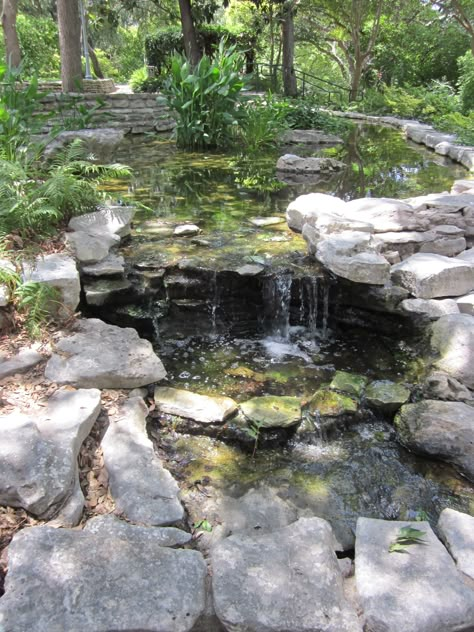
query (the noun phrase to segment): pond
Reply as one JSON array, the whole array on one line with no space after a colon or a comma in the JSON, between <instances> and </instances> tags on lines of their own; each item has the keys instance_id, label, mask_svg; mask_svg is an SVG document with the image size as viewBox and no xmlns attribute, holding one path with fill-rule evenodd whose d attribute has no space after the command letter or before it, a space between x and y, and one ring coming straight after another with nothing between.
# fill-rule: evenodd
<instances>
[{"instance_id":1,"label":"pond","mask_svg":"<svg viewBox=\"0 0 474 632\"><path fill-rule=\"evenodd\" d=\"M168 372L169 386L209 395L226 395L241 403L259 395L295 396L303 405L303 418L310 432L263 433L254 456L254 441L244 430L246 423L241 414L222 430L204 432L174 416L152 413L149 430L159 450L167 454L169 468L181 483L188 512L195 523L207 518L214 526L226 518L219 511L224 498L238 499L255 489L268 489L300 511L330 519L343 549L351 549L357 515L394 519L429 518L434 524L441 509L449 506L474 515L474 488L448 465L413 456L398 444L391 420L369 409L362 397L355 415L342 417L329 427L308 413L307 404L316 390L326 387L338 370L359 374L370 380L390 380L414 389L425 367L419 362L419 340L399 336L398 330L388 335L346 323L334 299L333 282L307 257L305 240L288 229L283 216L288 203L304 192L329 192L347 200L365 196L400 198L448 190L454 179L466 176L463 168L419 146L408 144L397 130L372 126L358 126L348 133L346 143L317 152L344 161L348 168L329 177L293 185L278 181L274 168L282 149L251 158L239 155L203 154L179 152L169 140L133 139L123 145L117 158L135 170L131 185L114 182L107 188L117 197L147 206L137 213L132 240L124 248L130 275L138 285L133 304L106 309L97 315L121 324L152 323L147 330ZM177 237L173 233L176 226L188 221L197 225L201 232L193 237ZM260 265L263 273L239 277L235 270L246 264Z\"/></svg>"}]
</instances>

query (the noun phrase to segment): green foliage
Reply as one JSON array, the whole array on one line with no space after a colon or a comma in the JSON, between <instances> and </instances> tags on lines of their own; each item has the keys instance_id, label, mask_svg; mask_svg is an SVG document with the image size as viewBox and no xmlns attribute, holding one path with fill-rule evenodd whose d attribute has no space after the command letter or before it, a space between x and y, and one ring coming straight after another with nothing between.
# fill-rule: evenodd
<instances>
[{"instance_id":1,"label":"green foliage","mask_svg":"<svg viewBox=\"0 0 474 632\"><path fill-rule=\"evenodd\" d=\"M426 532L410 527L401 527L395 540L390 545L388 550L390 554L394 552L403 553L408 553L407 547L412 545L419 544L423 545L427 542L421 537L426 534Z\"/></svg>"},{"instance_id":2,"label":"green foliage","mask_svg":"<svg viewBox=\"0 0 474 632\"><path fill-rule=\"evenodd\" d=\"M212 524L206 519L203 519L199 520L193 524L193 528L196 530L200 530L208 532L212 532Z\"/></svg>"},{"instance_id":3,"label":"green foliage","mask_svg":"<svg viewBox=\"0 0 474 632\"><path fill-rule=\"evenodd\" d=\"M54 311L54 304L59 304L59 300L60 294L58 289L47 284L30 281L19 284L15 292L16 305L19 312L25 314L25 327L31 338L40 338L44 325L49 319L52 311Z\"/></svg>"},{"instance_id":4,"label":"green foliage","mask_svg":"<svg viewBox=\"0 0 474 632\"><path fill-rule=\"evenodd\" d=\"M285 115L285 111L271 95L267 95L267 97L258 99L250 100L241 106L241 118L239 131L239 135L248 152L254 153L269 147L275 146L280 136L288 127Z\"/></svg>"},{"instance_id":5,"label":"green foliage","mask_svg":"<svg viewBox=\"0 0 474 632\"><path fill-rule=\"evenodd\" d=\"M252 458L255 457L256 451L258 446L258 442L260 437L260 433L263 425L263 421L248 421L248 427L243 429L248 436L254 440L254 445L252 454Z\"/></svg>"},{"instance_id":6,"label":"green foliage","mask_svg":"<svg viewBox=\"0 0 474 632\"><path fill-rule=\"evenodd\" d=\"M160 76L156 77L149 77L147 67L141 67L132 73L129 83L130 86L135 93L140 92L154 93L159 91L163 83L163 80Z\"/></svg>"},{"instance_id":7,"label":"green foliage","mask_svg":"<svg viewBox=\"0 0 474 632\"><path fill-rule=\"evenodd\" d=\"M58 78L60 71L60 64L57 23L51 18L36 16L35 17L20 13L17 18L17 29L22 55L22 77L26 79L36 76L43 78Z\"/></svg>"},{"instance_id":8,"label":"green foliage","mask_svg":"<svg viewBox=\"0 0 474 632\"><path fill-rule=\"evenodd\" d=\"M60 128L54 131L87 129L92 124L99 113L102 117L107 114L103 111L106 105L104 99L99 96L95 98L95 105L91 107L84 104L82 96L75 96L68 94L61 94L57 113L61 119Z\"/></svg>"},{"instance_id":9,"label":"green foliage","mask_svg":"<svg viewBox=\"0 0 474 632\"><path fill-rule=\"evenodd\" d=\"M474 145L474 111L472 111L466 116L458 112L448 114L436 120L436 126L439 130L457 134L457 142L467 145Z\"/></svg>"},{"instance_id":10,"label":"green foliage","mask_svg":"<svg viewBox=\"0 0 474 632\"><path fill-rule=\"evenodd\" d=\"M182 55L176 54L172 60L170 76L163 89L168 105L176 117L176 136L178 146L185 148L223 148L231 143L239 117L238 107L244 82L240 75L243 63L242 57L236 52L235 46L226 49L224 41L220 42L218 51L213 62L206 54L194 69Z\"/></svg>"},{"instance_id":11,"label":"green foliage","mask_svg":"<svg viewBox=\"0 0 474 632\"><path fill-rule=\"evenodd\" d=\"M335 134L342 133L350 129L351 124L344 120L321 110L311 99L288 99L279 101L279 107L283 110L285 120L288 126L293 129L316 129Z\"/></svg>"},{"instance_id":12,"label":"green foliage","mask_svg":"<svg viewBox=\"0 0 474 632\"><path fill-rule=\"evenodd\" d=\"M459 82L461 109L463 114L467 114L474 110L474 57L470 50L463 57L459 58L458 63L460 71Z\"/></svg>"}]
</instances>

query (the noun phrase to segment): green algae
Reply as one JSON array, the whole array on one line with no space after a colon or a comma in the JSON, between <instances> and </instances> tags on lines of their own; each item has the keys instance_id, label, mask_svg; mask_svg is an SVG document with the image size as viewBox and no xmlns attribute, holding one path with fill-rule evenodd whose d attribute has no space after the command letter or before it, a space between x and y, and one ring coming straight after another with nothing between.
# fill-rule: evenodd
<instances>
[{"instance_id":1,"label":"green algae","mask_svg":"<svg viewBox=\"0 0 474 632\"><path fill-rule=\"evenodd\" d=\"M301 407L300 400L294 397L276 396L265 396L255 398L241 404L241 410L248 419L262 428L271 428L280 427L285 428L293 425L299 422L301 418Z\"/></svg>"},{"instance_id":2,"label":"green algae","mask_svg":"<svg viewBox=\"0 0 474 632\"><path fill-rule=\"evenodd\" d=\"M313 396L309 404L309 412L314 415L318 415L322 417L340 416L357 412L358 404L355 400L350 397L337 392L326 389L319 389Z\"/></svg>"},{"instance_id":3,"label":"green algae","mask_svg":"<svg viewBox=\"0 0 474 632\"><path fill-rule=\"evenodd\" d=\"M368 381L366 377L356 374L343 371L337 371L329 386L330 389L342 392L360 398Z\"/></svg>"}]
</instances>

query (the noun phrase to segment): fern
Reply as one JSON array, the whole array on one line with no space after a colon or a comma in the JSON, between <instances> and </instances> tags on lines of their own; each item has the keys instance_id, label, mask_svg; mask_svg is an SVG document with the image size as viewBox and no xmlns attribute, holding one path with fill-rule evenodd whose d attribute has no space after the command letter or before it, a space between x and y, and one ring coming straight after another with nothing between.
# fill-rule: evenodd
<instances>
[{"instance_id":1,"label":"fern","mask_svg":"<svg viewBox=\"0 0 474 632\"><path fill-rule=\"evenodd\" d=\"M36 338L40 337L45 324L49 320L52 309L52 305L59 302L59 289L46 284L32 281L28 281L21 284L16 288L15 295L18 311L25 313L25 326L29 334L32 338Z\"/></svg>"}]
</instances>

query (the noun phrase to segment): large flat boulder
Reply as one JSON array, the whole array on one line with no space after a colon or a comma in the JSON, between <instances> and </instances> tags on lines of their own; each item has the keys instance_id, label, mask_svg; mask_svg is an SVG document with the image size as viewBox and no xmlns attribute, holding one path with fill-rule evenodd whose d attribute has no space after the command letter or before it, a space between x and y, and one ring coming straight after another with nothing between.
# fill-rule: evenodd
<instances>
[{"instance_id":1,"label":"large flat boulder","mask_svg":"<svg viewBox=\"0 0 474 632\"><path fill-rule=\"evenodd\" d=\"M360 632L361 628L356 613L345 599L342 578L334 550L335 542L329 523L319 518L303 518L287 527L262 536L234 535L218 543L212 550L213 592L216 613L226 630L262 632Z\"/></svg>"},{"instance_id":2,"label":"large flat boulder","mask_svg":"<svg viewBox=\"0 0 474 632\"><path fill-rule=\"evenodd\" d=\"M155 452L146 432L146 419L148 410L142 398L134 397L128 399L122 407L119 420L110 424L102 441L104 461L109 477L110 490L116 504L116 510L130 520L146 525L169 525L181 521L184 515L184 510L179 499L179 488L172 476L164 467Z\"/></svg>"},{"instance_id":3,"label":"large flat boulder","mask_svg":"<svg viewBox=\"0 0 474 632\"><path fill-rule=\"evenodd\" d=\"M396 427L400 441L410 450L450 462L468 478L474 482L474 409L470 406L461 402L430 400L425 400L412 404L408 404L402 407L395 420Z\"/></svg>"},{"instance_id":4,"label":"large flat boulder","mask_svg":"<svg viewBox=\"0 0 474 632\"><path fill-rule=\"evenodd\" d=\"M161 412L186 418L202 423L212 423L223 422L229 417L237 412L238 407L235 401L230 398L222 396L210 397L182 389L177 389L169 387L163 387L157 386L155 389L154 398L157 407Z\"/></svg>"},{"instance_id":5,"label":"large flat boulder","mask_svg":"<svg viewBox=\"0 0 474 632\"><path fill-rule=\"evenodd\" d=\"M66 233L65 237L66 243L80 264L87 265L93 265L107 258L111 247L120 243L120 237L114 234L90 234L81 229L70 233Z\"/></svg>"},{"instance_id":6,"label":"large flat boulder","mask_svg":"<svg viewBox=\"0 0 474 632\"><path fill-rule=\"evenodd\" d=\"M400 307L403 311L409 314L418 314L426 317L432 320L436 320L445 315L450 314L457 314L461 312L456 301L452 299L432 299L412 298L410 299L406 299L401 302Z\"/></svg>"},{"instance_id":7,"label":"large flat boulder","mask_svg":"<svg viewBox=\"0 0 474 632\"><path fill-rule=\"evenodd\" d=\"M16 507L21 507L37 516L50 518L73 493L79 491L79 519L84 501L82 493L78 487L77 457L82 443L89 433L99 413L101 400L100 391L96 389L82 390L60 389L50 398L46 412L38 411L35 415L27 416L16 412L0 418L0 504Z\"/></svg>"},{"instance_id":8,"label":"large flat boulder","mask_svg":"<svg viewBox=\"0 0 474 632\"><path fill-rule=\"evenodd\" d=\"M391 273L392 282L410 291L414 297L427 299L441 297L448 297L464 295L474 288L474 268L467 263L456 259L452 259L441 255L418 253L399 263L392 266Z\"/></svg>"},{"instance_id":9,"label":"large flat boulder","mask_svg":"<svg viewBox=\"0 0 474 632\"><path fill-rule=\"evenodd\" d=\"M63 338L57 343L55 352L47 363L45 374L47 378L60 384L71 384L78 387L117 388L135 388L159 381L165 377L166 372L160 359L155 355L151 343L140 338L134 329L111 326L97 319L85 319L78 322L77 333Z\"/></svg>"},{"instance_id":10,"label":"large flat boulder","mask_svg":"<svg viewBox=\"0 0 474 632\"><path fill-rule=\"evenodd\" d=\"M112 515L95 516L87 522L84 527L84 531L109 538L110 537L126 540L130 542L136 539L143 542L147 540L160 546L174 547L175 546L182 546L190 542L192 537L191 534L175 527L158 527L138 526L120 519Z\"/></svg>"},{"instance_id":11,"label":"large flat boulder","mask_svg":"<svg viewBox=\"0 0 474 632\"><path fill-rule=\"evenodd\" d=\"M339 137L332 134L325 134L318 130L311 129L307 130L291 129L284 133L281 139L283 143L294 144L313 145L342 144L343 140Z\"/></svg>"},{"instance_id":12,"label":"large flat boulder","mask_svg":"<svg viewBox=\"0 0 474 632\"><path fill-rule=\"evenodd\" d=\"M442 510L437 526L442 538L455 561L459 570L474 580L474 517L449 508Z\"/></svg>"},{"instance_id":13,"label":"large flat boulder","mask_svg":"<svg viewBox=\"0 0 474 632\"><path fill-rule=\"evenodd\" d=\"M406 231L423 231L428 229L429 225L428 221L417 216L412 207L403 201L389 198L363 198L347 202L344 208L344 214L347 218L367 222L373 224L375 233L382 233Z\"/></svg>"},{"instance_id":14,"label":"large flat boulder","mask_svg":"<svg viewBox=\"0 0 474 632\"><path fill-rule=\"evenodd\" d=\"M337 197L321 193L310 193L298 197L287 206L286 216L289 227L293 230L301 232L304 224L323 213L330 213L334 215L340 215L346 203Z\"/></svg>"},{"instance_id":15,"label":"large flat boulder","mask_svg":"<svg viewBox=\"0 0 474 632\"><path fill-rule=\"evenodd\" d=\"M359 518L356 531L356 555L355 559L357 592L365 621L365 629L375 632L455 632L472 630L474 625L474 590L465 584L450 555L435 535L427 522L412 523ZM389 548L395 541L404 527L410 527L424 532L423 538L426 544L415 544L407 546L405 552L389 552Z\"/></svg>"},{"instance_id":16,"label":"large flat boulder","mask_svg":"<svg viewBox=\"0 0 474 632\"><path fill-rule=\"evenodd\" d=\"M451 314L442 317L432 325L431 334L431 348L438 356L434 363L436 367L451 377L456 379L469 388L474 389L474 317L467 314Z\"/></svg>"},{"instance_id":17,"label":"large flat boulder","mask_svg":"<svg viewBox=\"0 0 474 632\"><path fill-rule=\"evenodd\" d=\"M90 235L96 235L100 236L107 235L115 235L122 237L129 235L131 231L131 224L134 214L134 210L132 207L112 206L108 206L97 211L72 218L69 223L69 228L74 231L82 231Z\"/></svg>"},{"instance_id":18,"label":"large flat boulder","mask_svg":"<svg viewBox=\"0 0 474 632\"><path fill-rule=\"evenodd\" d=\"M83 142L87 152L91 154L98 160L103 163L111 162L118 146L122 141L124 137L124 131L116 128L99 128L95 129L88 129L65 131L60 132L46 147L44 153L44 158L48 159L56 155L58 151L68 145L74 140L78 139Z\"/></svg>"},{"instance_id":19,"label":"large flat boulder","mask_svg":"<svg viewBox=\"0 0 474 632\"><path fill-rule=\"evenodd\" d=\"M264 396L251 399L241 404L241 409L247 419L251 422L263 428L284 428L289 427L297 423L301 420L301 403L299 399L295 397L281 396Z\"/></svg>"},{"instance_id":20,"label":"large flat boulder","mask_svg":"<svg viewBox=\"0 0 474 632\"><path fill-rule=\"evenodd\" d=\"M113 631L186 632L191 630L204 610L206 565L202 556L198 551L172 549L161 546L160 542L138 527L136 535L124 538L113 533L101 533L44 527L35 527L22 531L15 536L8 550L9 566L4 595L0 601L0 629L10 632L21 632L28 630L39 632L109 632Z\"/></svg>"}]
</instances>

